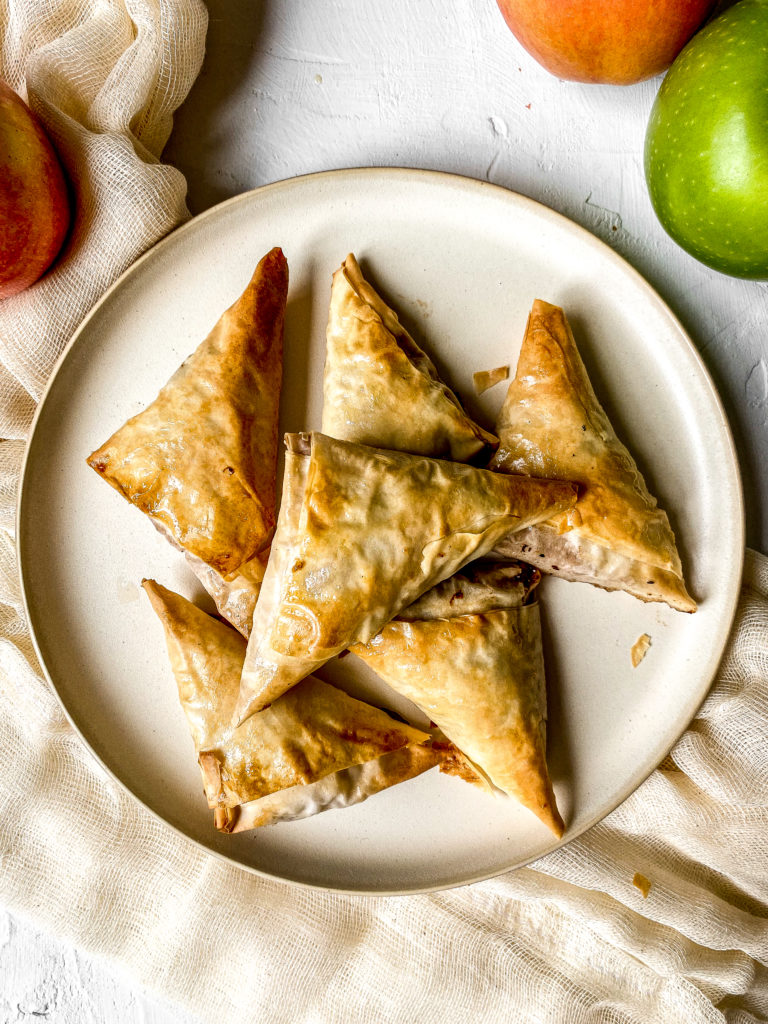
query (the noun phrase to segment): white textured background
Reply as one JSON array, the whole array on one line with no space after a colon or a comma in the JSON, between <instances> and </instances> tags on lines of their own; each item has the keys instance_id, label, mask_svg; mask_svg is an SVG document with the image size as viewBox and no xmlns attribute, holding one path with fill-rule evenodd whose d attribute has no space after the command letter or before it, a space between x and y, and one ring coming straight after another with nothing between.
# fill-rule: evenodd
<instances>
[{"instance_id":1,"label":"white textured background","mask_svg":"<svg viewBox=\"0 0 768 1024\"><path fill-rule=\"evenodd\" d=\"M654 217L642 177L642 148L646 122L659 80L624 89L559 83L528 57L507 30L493 0L387 0L381 4L351 0L207 0L211 15L206 63L196 86L179 114L165 157L188 175L190 208L196 213L243 190L294 175L344 166L395 165L447 170L494 182L538 199L588 228L627 258L661 293L690 333L712 372L731 420L745 484L749 544L768 552L768 285L726 279L695 262L669 240ZM0 910L0 1024L102 1024L181 1024L193 1019L116 976L113 969L84 957Z\"/></svg>"}]
</instances>

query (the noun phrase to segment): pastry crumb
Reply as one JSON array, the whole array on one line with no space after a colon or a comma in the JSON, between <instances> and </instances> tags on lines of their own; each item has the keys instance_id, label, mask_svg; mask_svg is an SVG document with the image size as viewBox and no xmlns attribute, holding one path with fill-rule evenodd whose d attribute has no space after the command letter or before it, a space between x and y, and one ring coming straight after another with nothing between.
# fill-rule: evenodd
<instances>
[{"instance_id":1,"label":"pastry crumb","mask_svg":"<svg viewBox=\"0 0 768 1024\"><path fill-rule=\"evenodd\" d=\"M486 371L478 371L473 374L473 383L476 394L480 395L503 380L509 379L509 364Z\"/></svg>"},{"instance_id":2,"label":"pastry crumb","mask_svg":"<svg viewBox=\"0 0 768 1024\"><path fill-rule=\"evenodd\" d=\"M636 872L631 883L641 892L643 899L647 898L651 888L651 884L650 880L640 873Z\"/></svg>"},{"instance_id":3,"label":"pastry crumb","mask_svg":"<svg viewBox=\"0 0 768 1024\"><path fill-rule=\"evenodd\" d=\"M643 660L651 646L651 638L649 634L644 633L636 640L631 649L631 659L633 668L636 668Z\"/></svg>"}]
</instances>

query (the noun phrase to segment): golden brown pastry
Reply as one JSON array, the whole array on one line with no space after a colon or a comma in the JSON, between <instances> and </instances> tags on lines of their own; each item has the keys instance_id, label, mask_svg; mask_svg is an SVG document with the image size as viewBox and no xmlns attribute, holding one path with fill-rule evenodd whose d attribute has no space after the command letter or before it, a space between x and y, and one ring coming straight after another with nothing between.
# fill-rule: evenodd
<instances>
[{"instance_id":1,"label":"golden brown pastry","mask_svg":"<svg viewBox=\"0 0 768 1024\"><path fill-rule=\"evenodd\" d=\"M237 710L238 722L262 708L351 643L370 640L387 621L431 587L453 574L472 558L484 555L507 531L523 528L575 504L575 485L497 474L456 463L376 449L313 434L288 436L283 495L277 529L256 610L244 668Z\"/></svg>"},{"instance_id":2,"label":"golden brown pastry","mask_svg":"<svg viewBox=\"0 0 768 1024\"><path fill-rule=\"evenodd\" d=\"M295 785L233 808L218 806L214 812L214 823L220 831L231 833L241 832L264 825L301 819L323 811L353 806L382 791L421 774L436 766L446 764L446 758L457 753L449 743L446 753L434 744L418 744L412 743L372 759L329 774L312 783Z\"/></svg>"},{"instance_id":3,"label":"golden brown pastry","mask_svg":"<svg viewBox=\"0 0 768 1024\"><path fill-rule=\"evenodd\" d=\"M132 418L87 459L88 463L131 502L148 515L173 542L226 578L268 545L274 529L278 407L282 369L283 324L289 273L281 249L275 248L262 259L242 297L225 312L207 338L184 363L145 410Z\"/></svg>"},{"instance_id":4,"label":"golden brown pastry","mask_svg":"<svg viewBox=\"0 0 768 1024\"><path fill-rule=\"evenodd\" d=\"M186 553L187 562L215 603L218 614L236 628L247 640L250 635L253 615L263 581L269 554L269 548L243 564L237 572L226 578L196 557Z\"/></svg>"},{"instance_id":5,"label":"golden brown pastry","mask_svg":"<svg viewBox=\"0 0 768 1024\"><path fill-rule=\"evenodd\" d=\"M435 367L400 323L395 313L364 278L354 255L350 254L333 276L327 335L322 432L332 437L381 448L467 462L484 449L490 452L499 440L470 419L456 397L440 379Z\"/></svg>"},{"instance_id":6,"label":"golden brown pastry","mask_svg":"<svg viewBox=\"0 0 768 1024\"><path fill-rule=\"evenodd\" d=\"M531 311L517 367L497 423L501 444L491 463L491 469L537 477L574 480L580 485L577 506L505 538L496 548L503 556L528 560L544 571L574 581L587 582L608 590L624 590L645 601L662 601L681 611L694 612L697 606L686 590L675 539L667 517L650 493L630 453L617 437L592 388L563 310L537 299Z\"/></svg>"},{"instance_id":7,"label":"golden brown pastry","mask_svg":"<svg viewBox=\"0 0 768 1024\"><path fill-rule=\"evenodd\" d=\"M430 592L382 628L381 632L366 644L355 644L351 649L398 692L416 703L455 745L497 788L519 800L560 838L564 830L546 765L546 695L538 604L531 603L529 595L539 576L526 574L519 566L478 565L472 566Z\"/></svg>"},{"instance_id":8,"label":"golden brown pastry","mask_svg":"<svg viewBox=\"0 0 768 1024\"><path fill-rule=\"evenodd\" d=\"M142 583L164 627L170 660L199 759L205 792L219 829L230 832L305 816L332 807L346 806L434 766L444 758L441 750L431 748L431 735L415 729L317 679L308 678L267 709L233 731L231 723L246 645L242 637L227 625L211 617L179 595L148 579Z\"/></svg>"}]
</instances>

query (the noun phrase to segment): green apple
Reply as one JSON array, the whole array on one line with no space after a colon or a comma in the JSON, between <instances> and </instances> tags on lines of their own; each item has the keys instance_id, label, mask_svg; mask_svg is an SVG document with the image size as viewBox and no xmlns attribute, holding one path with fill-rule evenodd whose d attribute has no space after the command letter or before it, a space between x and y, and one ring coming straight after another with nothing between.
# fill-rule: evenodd
<instances>
[{"instance_id":1,"label":"green apple","mask_svg":"<svg viewBox=\"0 0 768 1024\"><path fill-rule=\"evenodd\" d=\"M645 173L652 202L660 222L673 239L694 257L716 270L742 278L768 279L768 0L741 0L698 33L677 58L663 82L651 112L645 143Z\"/></svg>"}]
</instances>

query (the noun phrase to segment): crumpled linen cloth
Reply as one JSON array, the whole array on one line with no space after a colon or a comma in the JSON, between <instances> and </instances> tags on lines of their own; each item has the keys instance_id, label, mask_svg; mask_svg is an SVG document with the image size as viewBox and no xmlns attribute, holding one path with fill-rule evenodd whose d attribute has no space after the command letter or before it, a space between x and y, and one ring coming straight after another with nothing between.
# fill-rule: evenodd
<instances>
[{"instance_id":1,"label":"crumpled linen cloth","mask_svg":"<svg viewBox=\"0 0 768 1024\"><path fill-rule=\"evenodd\" d=\"M21 607L14 548L15 495L27 427L56 356L99 294L137 255L186 217L183 177L158 161L173 111L186 95L202 60L206 14L198 0L11 0L1 0L0 74L28 96L56 141L78 190L78 219L69 245L54 271L26 293L0 304L0 436L12 439L0 443L0 765L0 903L96 955L109 957L116 969L189 1008L200 1020L306 1024L537 1022L549 1024L745 1024L768 1020L768 559L748 551L741 600L729 646L715 684L695 720L665 762L622 806L586 835L528 868L462 889L424 896L374 899L323 894L257 878L203 853L157 821L103 772L69 726L35 659ZM652 882L647 900L631 882L638 869Z\"/></svg>"},{"instance_id":2,"label":"crumpled linen cloth","mask_svg":"<svg viewBox=\"0 0 768 1024\"><path fill-rule=\"evenodd\" d=\"M55 361L85 314L105 290L139 255L189 216L185 203L186 183L182 173L158 161L172 128L172 115L187 94L200 69L204 53L207 13L202 0L0 0L0 76L28 102L51 135L75 195L76 220L54 269L31 288L0 303L0 438L24 438Z\"/></svg>"}]
</instances>

